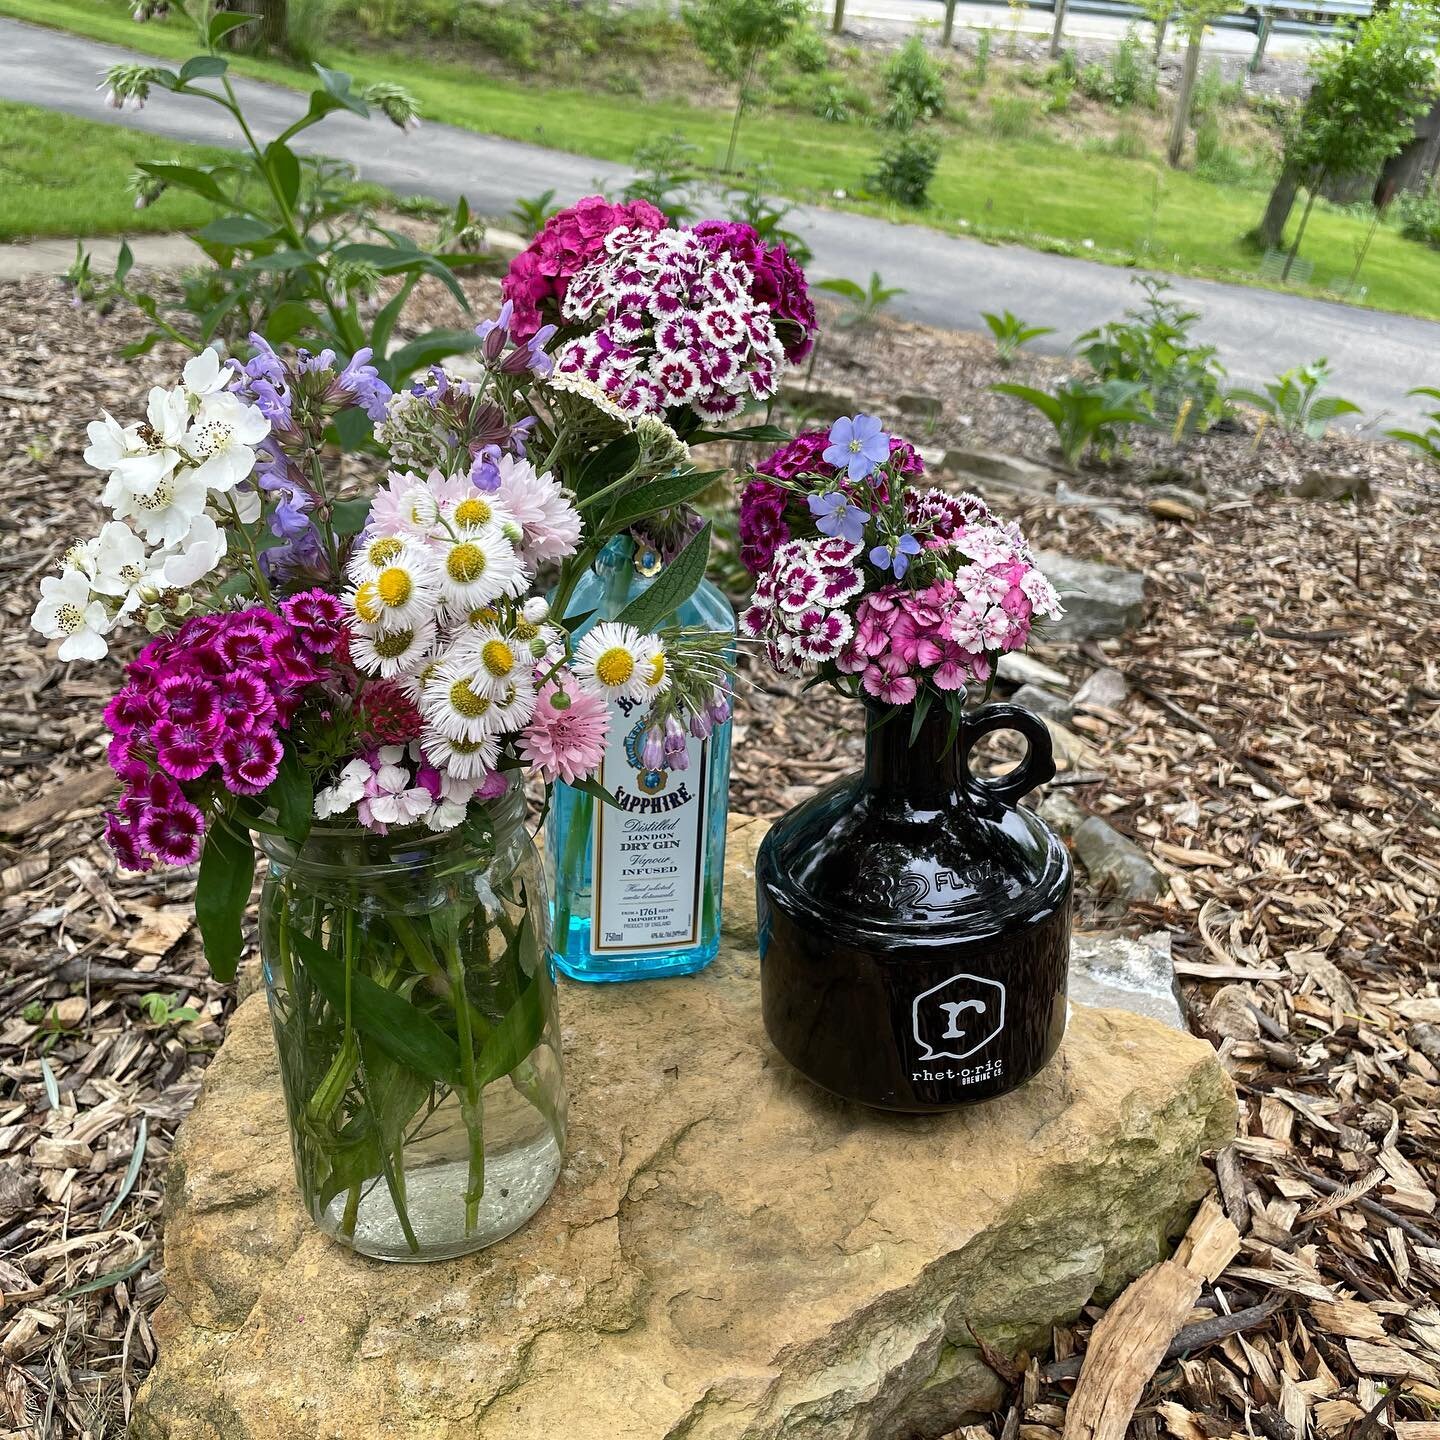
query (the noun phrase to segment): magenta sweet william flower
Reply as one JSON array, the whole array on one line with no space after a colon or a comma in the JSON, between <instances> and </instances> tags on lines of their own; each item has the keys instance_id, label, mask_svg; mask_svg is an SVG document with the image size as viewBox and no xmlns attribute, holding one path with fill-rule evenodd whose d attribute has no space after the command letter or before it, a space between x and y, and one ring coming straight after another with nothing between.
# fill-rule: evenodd
<instances>
[{"instance_id":1,"label":"magenta sweet william flower","mask_svg":"<svg viewBox=\"0 0 1440 1440\"><path fill-rule=\"evenodd\" d=\"M236 794L255 795L265 790L277 776L284 749L272 730L257 729L249 732L232 732L219 741L218 754L222 780L226 788Z\"/></svg>"},{"instance_id":2,"label":"magenta sweet william flower","mask_svg":"<svg viewBox=\"0 0 1440 1440\"><path fill-rule=\"evenodd\" d=\"M767 246L749 224L725 220L704 220L691 227L715 254L725 250L747 267L753 277L750 289L751 298L769 308L791 365L804 360L813 349L817 327L816 313L803 268L796 262L782 242Z\"/></svg>"},{"instance_id":3,"label":"magenta sweet william flower","mask_svg":"<svg viewBox=\"0 0 1440 1440\"><path fill-rule=\"evenodd\" d=\"M345 610L337 596L316 587L296 594L281 602L281 612L294 630L302 645L314 654L327 655L333 653L345 631Z\"/></svg>"},{"instance_id":4,"label":"magenta sweet william flower","mask_svg":"<svg viewBox=\"0 0 1440 1440\"><path fill-rule=\"evenodd\" d=\"M777 548L791 538L791 531L785 519L786 492L778 486L763 480L752 480L741 494L739 517L739 534L741 542L741 561L749 572L756 575L770 567Z\"/></svg>"},{"instance_id":5,"label":"magenta sweet william flower","mask_svg":"<svg viewBox=\"0 0 1440 1440\"><path fill-rule=\"evenodd\" d=\"M665 215L647 201L639 200L616 204L597 196L588 196L550 217L525 249L512 260L501 286L504 299L512 303L510 334L517 343L524 343L537 334L550 316L557 317L572 278L603 252L605 237L621 227L655 232L669 227Z\"/></svg>"}]
</instances>

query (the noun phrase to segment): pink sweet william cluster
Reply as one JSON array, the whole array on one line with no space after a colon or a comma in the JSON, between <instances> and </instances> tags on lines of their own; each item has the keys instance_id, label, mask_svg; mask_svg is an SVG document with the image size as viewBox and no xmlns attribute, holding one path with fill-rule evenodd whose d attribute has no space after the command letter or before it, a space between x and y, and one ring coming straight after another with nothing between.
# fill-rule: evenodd
<instances>
[{"instance_id":1,"label":"pink sweet william cluster","mask_svg":"<svg viewBox=\"0 0 1440 1440\"><path fill-rule=\"evenodd\" d=\"M344 634L344 612L336 597L315 589L284 600L280 615L262 607L191 618L171 634L152 640L126 668L126 683L106 707L105 718L113 737L108 758L125 791L118 807L107 816L105 834L111 848L125 869L146 870L154 863L185 866L199 858L205 830L205 814L197 802L214 783L233 796L257 796L277 775L283 755L280 733L288 727L307 687L319 680Z\"/></svg>"},{"instance_id":2,"label":"pink sweet william cluster","mask_svg":"<svg viewBox=\"0 0 1440 1440\"><path fill-rule=\"evenodd\" d=\"M598 387L628 418L660 414L671 407L688 406L705 421L719 421L739 414L749 400L766 400L774 394L787 357L768 307L751 298L751 274L725 251L716 252L692 231L668 230L655 233L621 230L606 238L604 257L572 279L562 306L564 322L583 333L559 346L554 357L557 383L575 375Z\"/></svg>"},{"instance_id":3,"label":"pink sweet william cluster","mask_svg":"<svg viewBox=\"0 0 1440 1440\"><path fill-rule=\"evenodd\" d=\"M896 707L911 704L925 687L957 697L970 682L988 683L997 655L1024 647L1036 622L1060 614L1059 595L1037 566L1019 527L1000 523L978 497L911 485L921 466L911 447L883 433L871 416L838 420L829 432L811 432L774 455L742 496L742 535L748 548L745 561L759 569L752 605L741 616L741 633L763 644L770 662L781 672L815 672L846 690Z\"/></svg>"},{"instance_id":4,"label":"pink sweet william cluster","mask_svg":"<svg viewBox=\"0 0 1440 1440\"><path fill-rule=\"evenodd\" d=\"M643 199L615 205L599 196L589 196L549 218L527 247L512 261L502 283L503 298L512 303L511 332L516 342L527 342L549 320L557 319L571 280L602 253L606 237L617 228L656 232L669 224L662 212Z\"/></svg>"}]
</instances>

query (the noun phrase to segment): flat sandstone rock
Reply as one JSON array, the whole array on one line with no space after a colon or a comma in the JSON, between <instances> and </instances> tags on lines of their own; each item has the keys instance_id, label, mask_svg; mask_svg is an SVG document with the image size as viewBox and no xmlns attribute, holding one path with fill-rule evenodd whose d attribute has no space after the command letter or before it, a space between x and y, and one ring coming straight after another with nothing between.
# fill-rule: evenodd
<instances>
[{"instance_id":1,"label":"flat sandstone rock","mask_svg":"<svg viewBox=\"0 0 1440 1440\"><path fill-rule=\"evenodd\" d=\"M264 997L241 1005L178 1143L168 1185L164 1257L169 1296L154 1317L161 1355L140 1396L133 1435L187 1440L720 1440L926 1440L999 1403L1002 1387L980 1361L970 1327L1003 1350L1044 1344L1051 1327L1154 1263L1197 1196L1198 1157L1233 1134L1235 1097L1209 1045L1139 1016L1075 1007L1062 1052L1023 1090L966 1113L920 1119L873 1114L828 1098L790 1070L769 1047L761 1027L750 893L728 896L739 923L713 967L693 979L561 990L572 1121L565 1168L553 1198L525 1229L477 1257L425 1266L390 1266L356 1258L318 1233L298 1205ZM744 873L763 827L737 820L731 879Z\"/></svg>"}]
</instances>

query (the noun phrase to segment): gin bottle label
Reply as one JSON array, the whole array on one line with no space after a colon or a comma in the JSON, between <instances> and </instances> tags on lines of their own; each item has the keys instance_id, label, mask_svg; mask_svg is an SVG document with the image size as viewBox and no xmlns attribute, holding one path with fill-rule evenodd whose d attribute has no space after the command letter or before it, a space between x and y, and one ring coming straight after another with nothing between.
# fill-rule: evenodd
<instances>
[{"instance_id":1,"label":"gin bottle label","mask_svg":"<svg viewBox=\"0 0 1440 1440\"><path fill-rule=\"evenodd\" d=\"M607 749L599 779L618 803L615 807L597 800L594 807L591 948L595 954L619 955L699 945L707 842L706 801L710 743L687 736L688 769L645 768L642 756L648 704L622 701L612 707Z\"/></svg>"}]
</instances>

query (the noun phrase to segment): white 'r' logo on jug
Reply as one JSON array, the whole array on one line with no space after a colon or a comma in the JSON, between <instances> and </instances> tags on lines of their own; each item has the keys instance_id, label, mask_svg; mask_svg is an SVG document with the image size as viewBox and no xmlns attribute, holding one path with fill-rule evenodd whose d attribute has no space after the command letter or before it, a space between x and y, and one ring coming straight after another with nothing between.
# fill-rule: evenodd
<instances>
[{"instance_id":1,"label":"white 'r' logo on jug","mask_svg":"<svg viewBox=\"0 0 1440 1440\"><path fill-rule=\"evenodd\" d=\"M1001 982L968 974L957 974L917 996L913 1003L913 1032L921 1060L948 1058L963 1060L976 1053L996 1038L1003 1028L1005 1015L1005 987Z\"/></svg>"}]
</instances>

